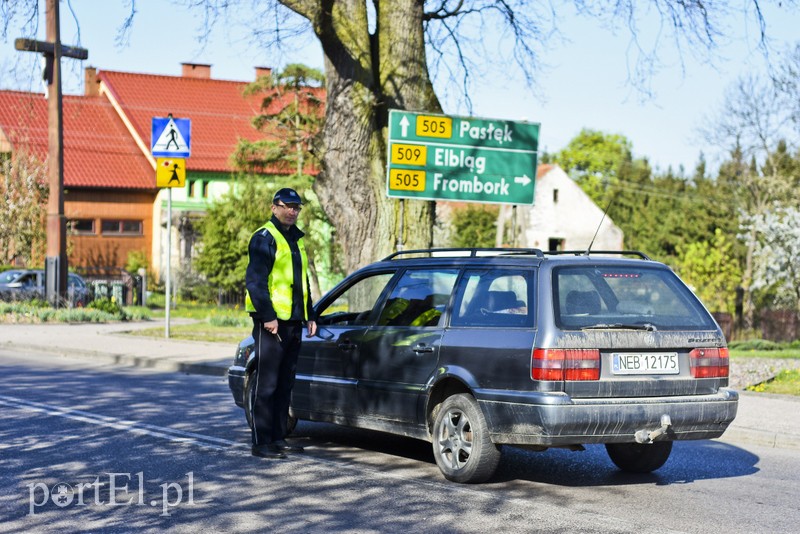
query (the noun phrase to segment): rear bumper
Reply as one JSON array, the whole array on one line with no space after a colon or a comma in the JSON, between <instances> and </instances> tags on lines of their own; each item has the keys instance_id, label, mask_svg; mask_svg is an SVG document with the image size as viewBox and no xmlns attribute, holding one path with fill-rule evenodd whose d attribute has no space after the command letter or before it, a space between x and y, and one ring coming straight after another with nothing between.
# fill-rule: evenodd
<instances>
[{"instance_id":1,"label":"rear bumper","mask_svg":"<svg viewBox=\"0 0 800 534\"><path fill-rule=\"evenodd\" d=\"M555 446L596 443L634 442L636 432L642 430L654 430L660 427L662 414L670 416L672 427L664 439L677 440L710 439L720 437L736 416L738 404L738 392L723 387L715 395L613 399L608 401L600 399L573 399L562 393L509 394L498 390L475 392L488 424L493 442L500 444Z\"/></svg>"},{"instance_id":2,"label":"rear bumper","mask_svg":"<svg viewBox=\"0 0 800 534\"><path fill-rule=\"evenodd\" d=\"M237 406L244 407L244 386L246 373L246 369L243 367L234 365L228 368L228 384L235 402Z\"/></svg>"}]
</instances>

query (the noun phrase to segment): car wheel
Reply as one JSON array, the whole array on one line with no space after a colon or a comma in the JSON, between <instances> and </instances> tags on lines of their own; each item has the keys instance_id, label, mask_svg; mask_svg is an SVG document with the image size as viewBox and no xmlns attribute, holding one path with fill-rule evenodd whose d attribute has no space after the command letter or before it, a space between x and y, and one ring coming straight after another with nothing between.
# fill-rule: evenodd
<instances>
[{"instance_id":1,"label":"car wheel","mask_svg":"<svg viewBox=\"0 0 800 534\"><path fill-rule=\"evenodd\" d=\"M251 430L253 428L252 411L252 407L255 401L256 388L255 387L257 370L256 372L255 370L246 375L244 391L244 397L243 401L245 414L248 426ZM294 430L297 424L297 419L291 412L291 407L287 422L287 434L290 435Z\"/></svg>"},{"instance_id":2,"label":"car wheel","mask_svg":"<svg viewBox=\"0 0 800 534\"><path fill-rule=\"evenodd\" d=\"M673 441L658 441L646 444L632 443L616 443L606 444L607 453L614 464L623 471L634 473L649 473L662 467L667 460L672 450Z\"/></svg>"},{"instance_id":3,"label":"car wheel","mask_svg":"<svg viewBox=\"0 0 800 534\"><path fill-rule=\"evenodd\" d=\"M434 456L437 464L446 479L461 483L477 483L485 481L493 475L499 463L500 457L500 450L491 440L486 422L476 401L470 395L458 394L448 398L437 408L433 428L432 444Z\"/></svg>"}]
</instances>

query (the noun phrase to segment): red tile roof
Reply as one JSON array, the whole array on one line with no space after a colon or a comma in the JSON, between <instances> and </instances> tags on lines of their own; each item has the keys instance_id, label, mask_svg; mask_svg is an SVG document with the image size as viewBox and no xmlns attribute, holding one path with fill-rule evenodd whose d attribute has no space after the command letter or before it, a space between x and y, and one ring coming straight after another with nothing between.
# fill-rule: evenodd
<instances>
[{"instance_id":1,"label":"red tile roof","mask_svg":"<svg viewBox=\"0 0 800 534\"><path fill-rule=\"evenodd\" d=\"M64 187L81 187L148 190L155 189L155 172L142 152L135 143L118 115L105 97L63 96L64 165ZM42 94L11 91L0 91L0 129L9 140L14 150L25 148L44 163L47 159L48 149L48 120L47 101Z\"/></svg>"},{"instance_id":2,"label":"red tile roof","mask_svg":"<svg viewBox=\"0 0 800 534\"><path fill-rule=\"evenodd\" d=\"M551 171L554 166L555 165L549 164L540 164L537 168L537 173L536 178L539 179Z\"/></svg>"},{"instance_id":3,"label":"red tile roof","mask_svg":"<svg viewBox=\"0 0 800 534\"><path fill-rule=\"evenodd\" d=\"M254 141L271 136L255 129L250 121L259 114L263 95L242 96L247 83L203 78L125 73L110 71L98 71L98 80L129 119L137 135L147 147L151 146L152 117L165 117L170 113L176 118L191 119L191 156L186 160L187 169L197 171L231 172L230 158L240 138ZM274 106L283 106L277 100Z\"/></svg>"}]
</instances>

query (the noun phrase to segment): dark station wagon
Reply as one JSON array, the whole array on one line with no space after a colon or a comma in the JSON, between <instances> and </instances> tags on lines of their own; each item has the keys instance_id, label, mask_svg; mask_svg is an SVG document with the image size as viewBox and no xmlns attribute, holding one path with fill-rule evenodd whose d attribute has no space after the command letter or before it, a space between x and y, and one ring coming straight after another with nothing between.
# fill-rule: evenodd
<instances>
[{"instance_id":1,"label":"dark station wagon","mask_svg":"<svg viewBox=\"0 0 800 534\"><path fill-rule=\"evenodd\" d=\"M582 450L585 444L604 444L612 461L624 471L644 473L660 468L668 459L673 441L719 438L737 414L738 393L727 388L729 364L727 345L721 329L699 300L669 267L638 252L578 252L544 253L537 249L434 249L399 252L353 273L317 303L319 334L302 342L290 412L295 419L328 422L409 436L431 442L436 462L447 480L478 483L491 477L500 461L500 445L510 445L541 451L554 446ZM227 377L236 403L248 414L253 392L253 343L251 337L241 343Z\"/></svg>"}]
</instances>

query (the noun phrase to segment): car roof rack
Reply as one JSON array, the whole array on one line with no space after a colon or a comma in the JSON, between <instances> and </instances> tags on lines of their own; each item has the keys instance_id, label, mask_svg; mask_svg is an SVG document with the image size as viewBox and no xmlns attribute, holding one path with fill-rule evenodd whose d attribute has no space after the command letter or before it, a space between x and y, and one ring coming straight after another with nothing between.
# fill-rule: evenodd
<instances>
[{"instance_id":1,"label":"car roof rack","mask_svg":"<svg viewBox=\"0 0 800 534\"><path fill-rule=\"evenodd\" d=\"M533 248L505 248L501 247L491 248L476 248L465 247L461 248L442 248L420 249L398 251L385 257L382 261L387 261L396 259L400 256L413 255L423 255L427 254L430 257L467 257L490 256L519 255L533 255L539 258L544 258L544 254L541 249Z\"/></svg>"},{"instance_id":2,"label":"car roof rack","mask_svg":"<svg viewBox=\"0 0 800 534\"><path fill-rule=\"evenodd\" d=\"M640 251L634 250L594 250L590 251L582 250L564 250L560 251L545 251L544 254L549 255L572 255L579 256L583 255L587 256L594 255L608 255L631 256L636 256L644 260L652 260L648 255Z\"/></svg>"}]
</instances>

